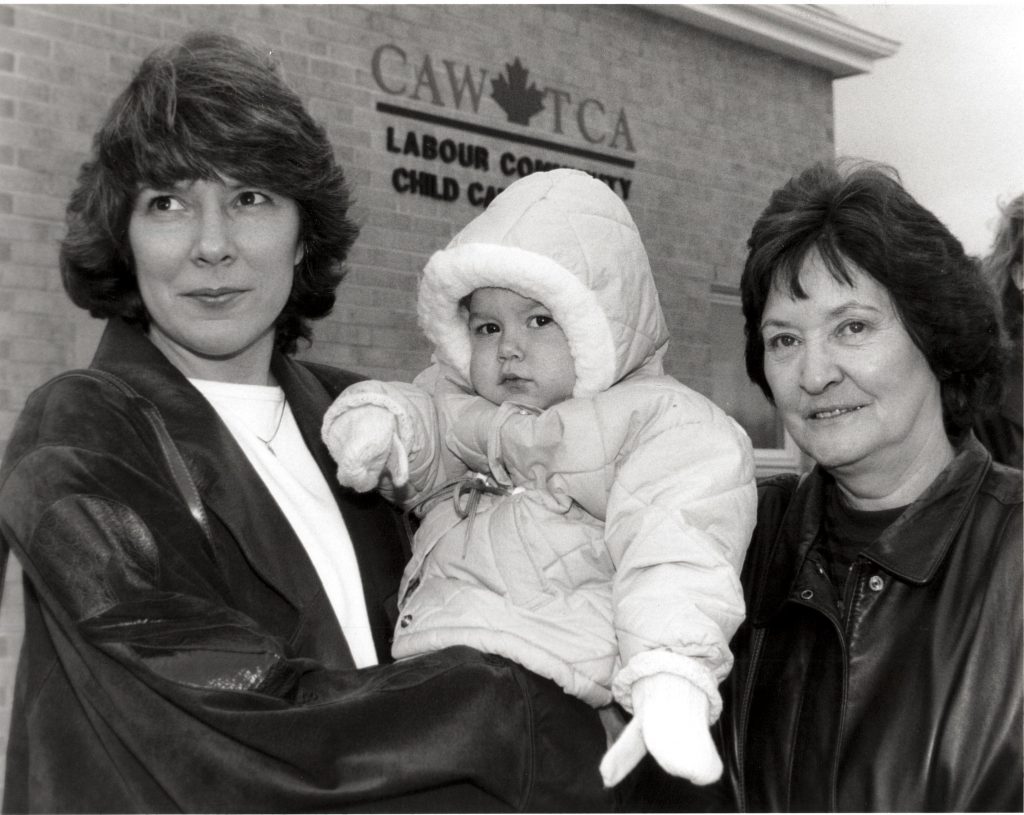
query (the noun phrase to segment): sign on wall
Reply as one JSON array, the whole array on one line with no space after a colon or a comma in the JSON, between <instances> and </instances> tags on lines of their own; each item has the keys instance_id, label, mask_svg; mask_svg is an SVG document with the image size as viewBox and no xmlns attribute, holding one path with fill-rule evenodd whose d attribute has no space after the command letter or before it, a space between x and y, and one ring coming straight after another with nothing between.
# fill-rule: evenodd
<instances>
[{"instance_id":1,"label":"sign on wall","mask_svg":"<svg viewBox=\"0 0 1024 815\"><path fill-rule=\"evenodd\" d=\"M376 47L371 60L371 72L379 89L394 98L429 103L441 111L431 112L393 102L377 102L378 112L404 120L408 123L387 125L385 135L386 150L394 155L437 162L437 172L398 165L392 173L392 185L398 193L419 195L446 202L464 200L474 206L485 207L509 182L533 172L568 166L583 170L603 181L625 200L629 197L632 179L622 171L634 169L636 150L625 107L610 107L596 97L576 98L567 90L549 86L540 89L518 56L493 78L488 68L442 60L443 71L438 71L428 52L414 61L404 49L391 42ZM481 104L495 104L516 129L506 129L447 115L449 111L479 115ZM438 126L458 132L451 136L439 136L422 131L415 123ZM507 149L493 150L473 138L480 135L509 143ZM565 156L563 161L539 156L536 149ZM550 136L558 136L576 143L553 140Z\"/></svg>"}]
</instances>

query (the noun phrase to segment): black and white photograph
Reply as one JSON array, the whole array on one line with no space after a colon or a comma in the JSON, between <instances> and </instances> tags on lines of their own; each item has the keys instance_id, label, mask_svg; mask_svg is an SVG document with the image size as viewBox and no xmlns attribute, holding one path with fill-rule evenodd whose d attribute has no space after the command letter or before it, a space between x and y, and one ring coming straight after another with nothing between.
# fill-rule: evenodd
<instances>
[{"instance_id":1,"label":"black and white photograph","mask_svg":"<svg viewBox=\"0 0 1024 815\"><path fill-rule=\"evenodd\" d=\"M1017 4L12 3L0 6L0 813L1024 812L1024 500L1022 494L1024 327L1024 7Z\"/></svg>"}]
</instances>

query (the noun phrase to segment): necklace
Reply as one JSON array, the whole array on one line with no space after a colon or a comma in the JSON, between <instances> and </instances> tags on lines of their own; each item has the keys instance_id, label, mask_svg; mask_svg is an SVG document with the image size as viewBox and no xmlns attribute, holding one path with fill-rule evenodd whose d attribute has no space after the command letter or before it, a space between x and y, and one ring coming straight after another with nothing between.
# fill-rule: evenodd
<instances>
[{"instance_id":1,"label":"necklace","mask_svg":"<svg viewBox=\"0 0 1024 815\"><path fill-rule=\"evenodd\" d=\"M286 400L282 398L280 405L279 413L274 430L269 438L264 438L252 430L254 436L267 447L268 451L276 457L277 454L272 445L282 425L285 412L287 408L287 404Z\"/></svg>"}]
</instances>

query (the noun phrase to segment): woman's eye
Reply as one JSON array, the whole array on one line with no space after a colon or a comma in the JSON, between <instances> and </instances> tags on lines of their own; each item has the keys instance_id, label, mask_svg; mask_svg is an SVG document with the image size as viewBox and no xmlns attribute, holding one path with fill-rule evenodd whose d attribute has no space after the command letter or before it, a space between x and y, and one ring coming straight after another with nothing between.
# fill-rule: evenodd
<instances>
[{"instance_id":1,"label":"woman's eye","mask_svg":"<svg viewBox=\"0 0 1024 815\"><path fill-rule=\"evenodd\" d=\"M766 347L771 350L781 350L794 347L797 343L796 337L786 334L780 334L769 337L765 342Z\"/></svg>"},{"instance_id":2,"label":"woman's eye","mask_svg":"<svg viewBox=\"0 0 1024 815\"><path fill-rule=\"evenodd\" d=\"M865 322L857 320L853 320L843 323L839 328L838 333L841 335L859 335L864 333L867 329L867 325Z\"/></svg>"},{"instance_id":3,"label":"woman's eye","mask_svg":"<svg viewBox=\"0 0 1024 815\"><path fill-rule=\"evenodd\" d=\"M181 204L175 197L168 195L156 195L149 199L147 206L148 209L162 212L166 212L183 209Z\"/></svg>"},{"instance_id":4,"label":"woman's eye","mask_svg":"<svg viewBox=\"0 0 1024 815\"><path fill-rule=\"evenodd\" d=\"M269 202L269 198L266 194L256 191L248 190L240 193L237 198L238 204L243 207L254 206Z\"/></svg>"}]
</instances>

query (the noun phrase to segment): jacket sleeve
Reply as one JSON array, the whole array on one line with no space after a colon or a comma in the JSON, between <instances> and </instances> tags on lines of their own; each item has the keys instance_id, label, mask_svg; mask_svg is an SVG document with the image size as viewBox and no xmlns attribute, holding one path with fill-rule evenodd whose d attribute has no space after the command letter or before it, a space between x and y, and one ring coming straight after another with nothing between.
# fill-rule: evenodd
<instances>
[{"instance_id":1,"label":"jacket sleeve","mask_svg":"<svg viewBox=\"0 0 1024 815\"><path fill-rule=\"evenodd\" d=\"M185 504L161 474L161 455L128 412L95 403L49 411L39 398L25 409L0 475L0 537L19 557L42 621L29 634L49 639L48 666L22 700L25 721L49 721L61 731L38 730L31 752L43 773L54 755L88 751L91 760L115 767L107 780L119 791L97 792L86 778L75 807L102 794L135 811L335 811L437 790L438 798L415 799L424 807L445 806L444 791L465 787L477 790L476 806L527 806L530 751L523 749L522 733L531 727L529 709L514 665L464 649L444 651L421 659L357 671L328 670L311 659L294 656L288 638L264 629L232 603L235 587L221 574ZM61 801L52 789L45 800ZM56 709L67 715L52 722Z\"/></svg>"},{"instance_id":2,"label":"jacket sleeve","mask_svg":"<svg viewBox=\"0 0 1024 815\"><path fill-rule=\"evenodd\" d=\"M616 569L613 590L614 618L623 668L612 686L617 699L631 710L631 686L638 678L666 671L684 676L708 694L714 718L722 706L717 688L732 666L728 643L745 615L739 574L755 521L756 493L751 443L741 428L711 402L689 389L619 385L592 399L571 399L535 417L521 412L507 413L499 438L500 450L491 449L518 478L547 467L549 488L555 493L567 483L595 483L602 487L571 494L586 510L605 521L605 542ZM560 473L601 472L601 479L562 479Z\"/></svg>"},{"instance_id":3,"label":"jacket sleeve","mask_svg":"<svg viewBox=\"0 0 1024 815\"><path fill-rule=\"evenodd\" d=\"M372 405L388 409L396 418L399 435L409 455L409 481L403 488L397 489L390 485L382 485L381 492L389 500L404 507L412 506L446 482L467 473L466 465L450 452L443 442L445 425L450 418L447 408L453 399L460 398L444 389L435 389L432 379L425 377L427 370L413 384L372 380L363 381L350 386L335 401L327 414L337 416L364 405ZM462 400L483 401L475 397L462 396ZM427 390L422 384L430 386Z\"/></svg>"}]
</instances>

